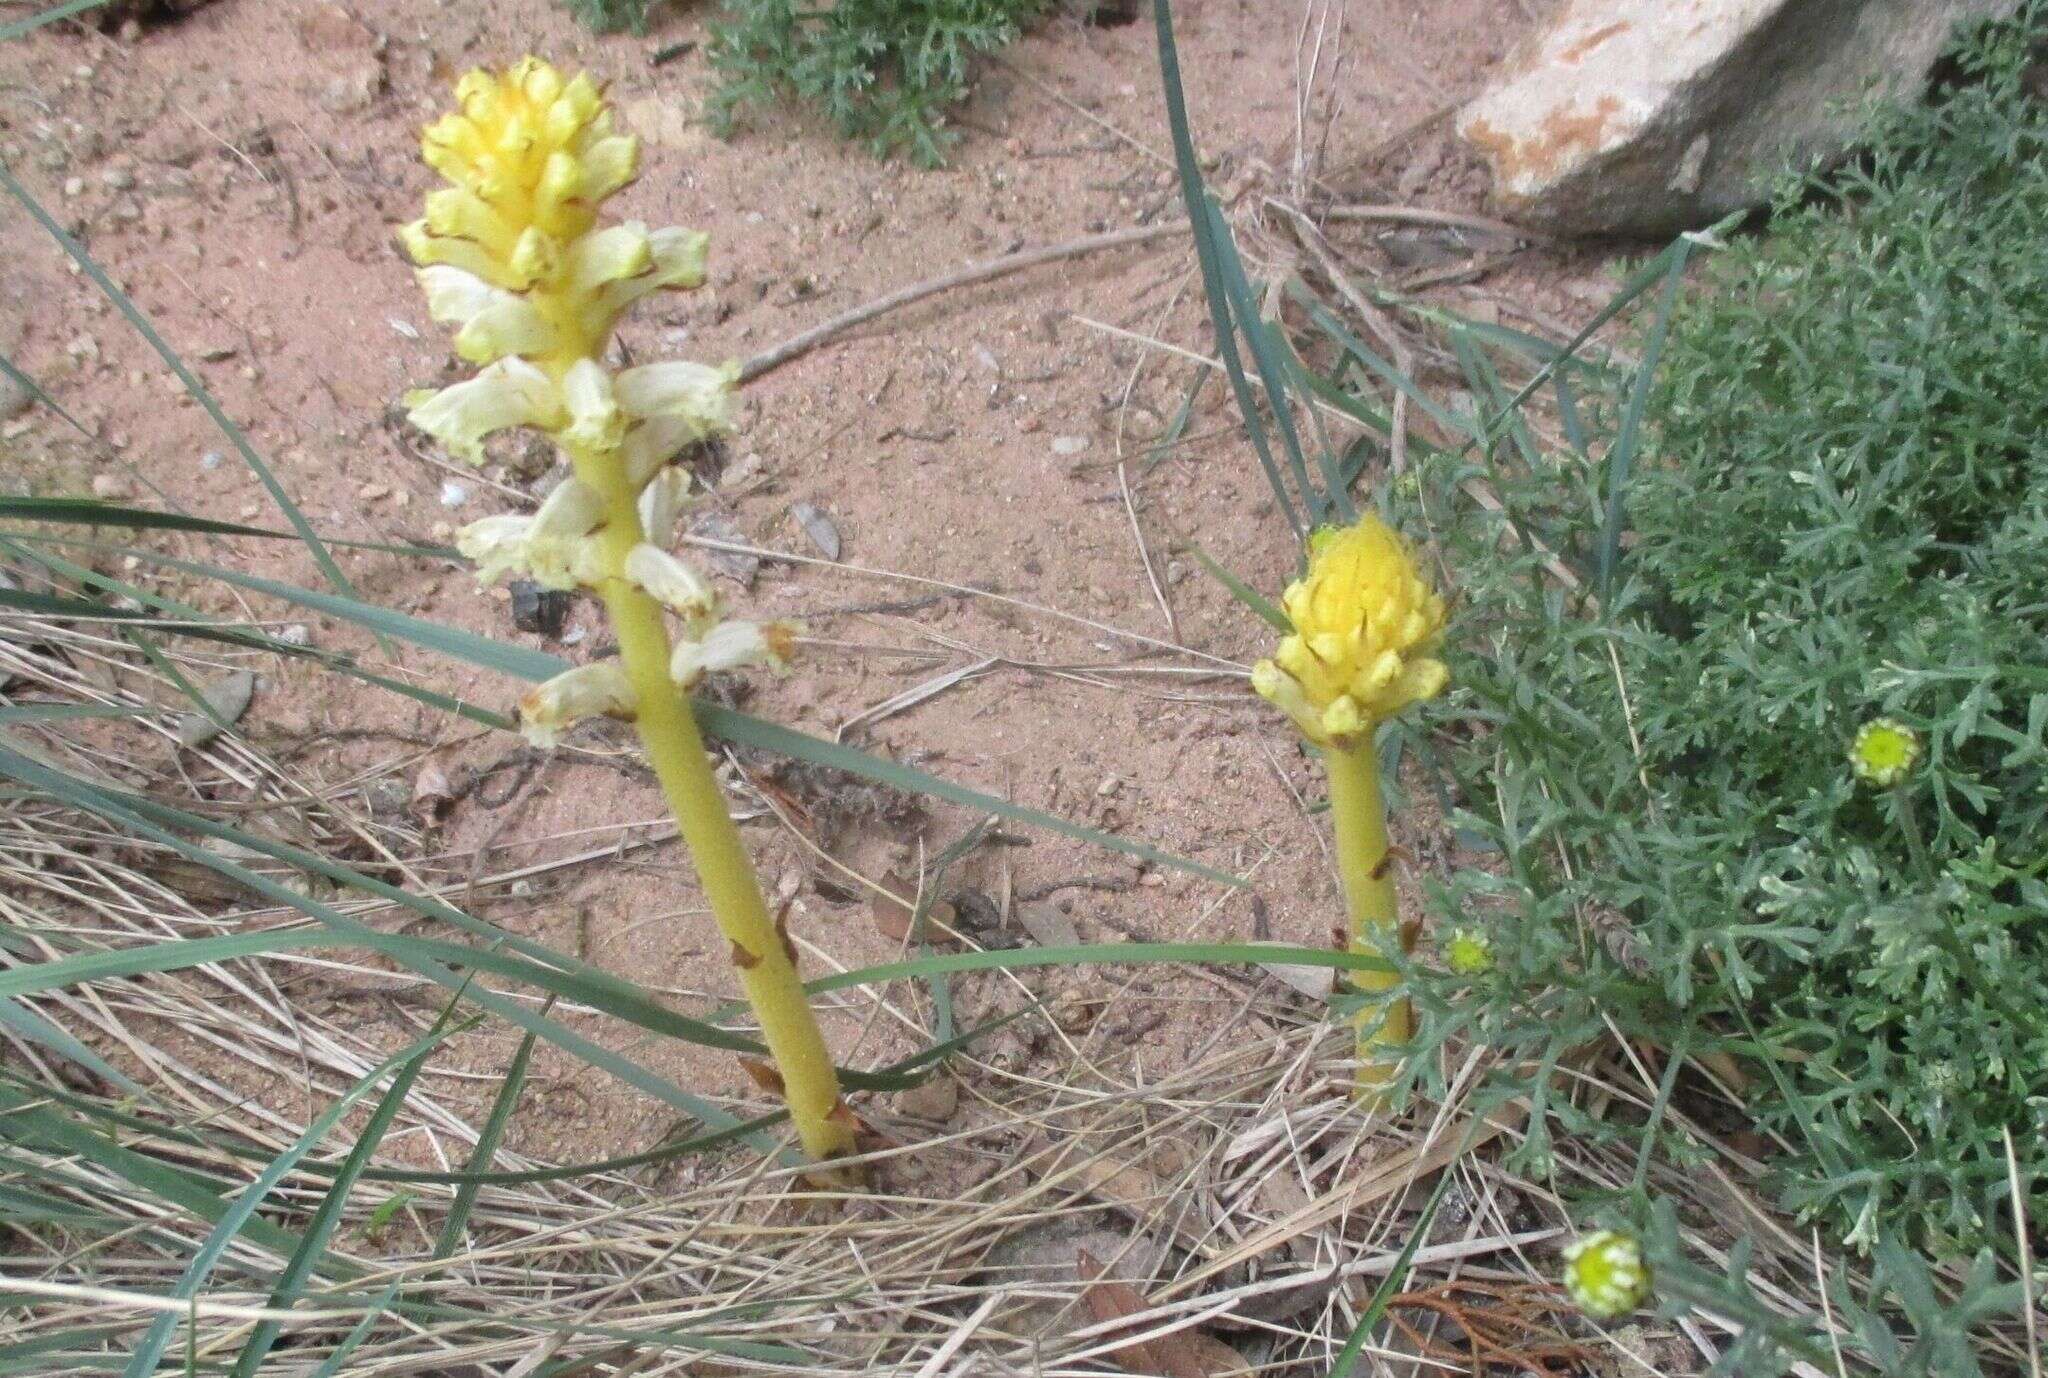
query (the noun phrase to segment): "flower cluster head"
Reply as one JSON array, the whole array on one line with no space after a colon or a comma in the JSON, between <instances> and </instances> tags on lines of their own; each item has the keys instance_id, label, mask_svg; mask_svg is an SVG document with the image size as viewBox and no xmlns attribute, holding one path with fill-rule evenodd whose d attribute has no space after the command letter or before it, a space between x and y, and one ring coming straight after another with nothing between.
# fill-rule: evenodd
<instances>
[{"instance_id":1,"label":"flower cluster head","mask_svg":"<svg viewBox=\"0 0 2048 1378\"><path fill-rule=\"evenodd\" d=\"M1460 927L1452 931L1444 945L1444 958L1451 972L1459 976L1474 977L1486 974L1495 966L1494 942L1484 930L1470 927Z\"/></svg>"},{"instance_id":2,"label":"flower cluster head","mask_svg":"<svg viewBox=\"0 0 2048 1378\"><path fill-rule=\"evenodd\" d=\"M1564 1249L1564 1286L1573 1303L1590 1316L1604 1320L1613 1320L1637 1309L1649 1298L1653 1284L1652 1274L1636 1239L1616 1231L1603 1229L1579 1237Z\"/></svg>"},{"instance_id":3,"label":"flower cluster head","mask_svg":"<svg viewBox=\"0 0 2048 1378\"><path fill-rule=\"evenodd\" d=\"M568 79L547 63L529 56L502 73L472 71L456 85L458 109L427 126L422 157L450 183L427 196L424 216L399 230L435 320L455 327L455 352L480 368L474 378L408 396L409 420L458 456L481 464L484 439L499 430L526 426L552 436L573 470L532 515L490 516L461 530L456 543L486 582L513 574L557 590L636 586L680 616L683 631L670 668L678 685L689 689L706 673L747 664L785 664L795 629L724 620L719 596L702 575L666 550L690 480L670 462L684 445L729 431L738 367L669 360L613 371L604 360L618 319L649 292L702 286L709 238L701 232L626 223L599 225L600 206L637 175L638 143L615 129L601 91L586 73ZM520 705L527 735L544 744L581 716L632 716L635 694L615 662L582 667L533 690Z\"/></svg>"},{"instance_id":4,"label":"flower cluster head","mask_svg":"<svg viewBox=\"0 0 2048 1378\"><path fill-rule=\"evenodd\" d=\"M1894 719L1881 717L1865 723L1855 735L1849 754L1852 772L1859 781L1881 788L1894 787L1911 772L1921 756L1922 746L1919 735L1910 727Z\"/></svg>"},{"instance_id":5,"label":"flower cluster head","mask_svg":"<svg viewBox=\"0 0 2048 1378\"><path fill-rule=\"evenodd\" d=\"M1368 513L1351 527L1321 529L1311 539L1308 571L1286 590L1281 603L1295 630L1282 640L1272 659L1259 661L1251 679L1255 690L1287 713L1309 740L1323 746L1345 746L1410 704L1436 696L1448 681L1445 665L1433 655L1445 621L1444 600L1426 585L1407 542L1375 516Z\"/></svg>"}]
</instances>

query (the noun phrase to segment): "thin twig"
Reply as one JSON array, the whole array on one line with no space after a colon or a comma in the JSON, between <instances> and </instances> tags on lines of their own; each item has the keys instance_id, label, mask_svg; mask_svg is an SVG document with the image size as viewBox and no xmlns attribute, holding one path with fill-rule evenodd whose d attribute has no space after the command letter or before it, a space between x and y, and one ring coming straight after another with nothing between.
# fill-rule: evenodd
<instances>
[{"instance_id":1,"label":"thin twig","mask_svg":"<svg viewBox=\"0 0 2048 1378\"><path fill-rule=\"evenodd\" d=\"M1031 267L1104 250L1140 244L1189 231L1186 222L1126 228L1023 251L972 265L904 288L838 315L746 360L741 367L740 381L749 382L850 330L890 312L948 290L990 281Z\"/></svg>"}]
</instances>

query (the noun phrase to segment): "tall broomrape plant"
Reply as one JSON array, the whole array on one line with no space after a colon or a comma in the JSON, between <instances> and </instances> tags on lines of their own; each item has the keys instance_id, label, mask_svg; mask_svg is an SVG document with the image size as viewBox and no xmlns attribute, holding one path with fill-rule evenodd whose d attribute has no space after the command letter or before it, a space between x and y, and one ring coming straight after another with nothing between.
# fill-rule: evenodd
<instances>
[{"instance_id":1,"label":"tall broomrape plant","mask_svg":"<svg viewBox=\"0 0 2048 1378\"><path fill-rule=\"evenodd\" d=\"M1310 539L1308 571L1287 589L1281 602L1294 631L1280 642L1274 656L1255 665L1252 683L1258 693L1285 711L1325 760L1340 874L1349 908L1352 951L1386 960L1403 942L1374 734L1378 725L1411 704L1437 695L1448 681L1446 667L1433 656L1446 616L1442 599L1427 586L1405 541L1369 513L1351 527L1321 529ZM1399 1066L1384 1057L1382 1045L1406 1043L1413 1034L1412 1008L1403 1000L1363 1009L1357 1018L1360 1090L1376 1103ZM1395 989L1399 976L1390 967L1354 972L1354 985L1370 995Z\"/></svg>"},{"instance_id":2,"label":"tall broomrape plant","mask_svg":"<svg viewBox=\"0 0 2048 1378\"><path fill-rule=\"evenodd\" d=\"M686 695L709 672L759 664L784 667L795 628L725 619L714 588L666 548L690 480L669 462L684 444L728 430L738 366L663 361L614 371L603 360L620 313L652 290L702 285L708 236L631 221L599 227L598 209L637 174L637 143L614 129L599 87L585 74L569 79L531 56L502 73L471 71L456 86L459 109L425 129L422 157L452 184L427 196L425 217L400 230L435 320L454 326L457 354L481 368L474 378L409 398L411 421L475 464L489 433L523 425L551 435L573 470L531 516L491 516L460 531L458 545L485 581L517 573L551 589L588 589L602 598L616 629L619 657L583 665L533 689L520 703L523 731L546 746L579 719L600 715L632 721L670 804L777 1070L802 1146L817 1160L851 1152L854 1122L796 972L793 946L770 913L714 775Z\"/></svg>"}]
</instances>

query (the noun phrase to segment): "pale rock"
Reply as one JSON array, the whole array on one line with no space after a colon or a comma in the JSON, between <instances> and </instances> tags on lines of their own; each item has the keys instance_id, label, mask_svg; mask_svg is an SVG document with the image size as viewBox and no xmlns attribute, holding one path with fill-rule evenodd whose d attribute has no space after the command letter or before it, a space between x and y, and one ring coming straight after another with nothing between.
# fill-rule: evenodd
<instances>
[{"instance_id":1,"label":"pale rock","mask_svg":"<svg viewBox=\"0 0 2048 1378\"><path fill-rule=\"evenodd\" d=\"M1566 0L1459 117L1458 131L1491 165L1500 208L1517 221L1554 232L1587 235L1658 235L1701 226L1766 199L1783 170L1822 166L1845 152L1872 103L1915 95L1958 23L2015 13L2019 0Z\"/></svg>"}]
</instances>

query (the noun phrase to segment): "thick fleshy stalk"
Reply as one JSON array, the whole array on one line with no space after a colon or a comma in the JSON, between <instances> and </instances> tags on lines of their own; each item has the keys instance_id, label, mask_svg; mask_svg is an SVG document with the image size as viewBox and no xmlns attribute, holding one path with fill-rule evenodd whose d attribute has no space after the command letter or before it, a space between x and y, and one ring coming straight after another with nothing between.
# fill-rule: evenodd
<instances>
[{"instance_id":1,"label":"thick fleshy stalk","mask_svg":"<svg viewBox=\"0 0 2048 1378\"><path fill-rule=\"evenodd\" d=\"M793 1123L806 1154L822 1163L854 1152L854 1118L841 1099L836 1070L802 987L793 945L774 921L716 776L686 695L670 679L671 645L661 603L620 573L626 556L641 540L637 496L616 450L574 455L577 476L605 495L608 518L603 535L605 563L611 572L599 588L620 647L620 661L638 699L634 727L675 817L742 988L770 1052Z\"/></svg>"},{"instance_id":2,"label":"thick fleshy stalk","mask_svg":"<svg viewBox=\"0 0 2048 1378\"><path fill-rule=\"evenodd\" d=\"M505 514L471 524L457 539L485 580L519 572L551 589L585 588L602 598L615 624L620 659L578 666L529 692L520 703L523 730L534 743L549 746L586 717L632 720L669 802L775 1066L755 1076L780 1085L803 1148L822 1163L853 1152L855 1123L797 974L794 947L766 906L689 706L688 692L705 673L763 664L780 669L793 639L792 626L726 620L710 582L665 548L690 479L669 463L687 442L729 431L737 366L666 360L615 371L605 362L618 316L648 292L703 285L706 236L629 222L600 227L600 206L637 173L637 143L615 130L598 84L528 57L504 72L472 71L457 86L459 108L427 128L422 156L452 184L429 195L424 218L400 230L435 319L456 328L456 353L481 367L476 377L408 397L411 420L457 454L480 463L490 434L522 425L550 435L575 471L532 516ZM682 641L671 645L671 614Z\"/></svg>"},{"instance_id":3,"label":"thick fleshy stalk","mask_svg":"<svg viewBox=\"0 0 2048 1378\"><path fill-rule=\"evenodd\" d=\"M1330 745L1323 749L1329 784L1330 808L1337 860L1348 909L1351 951L1388 963L1388 968L1351 972L1351 985L1367 995L1379 995L1397 988L1401 980L1390 964L1393 953L1406 951L1393 872L1393 852L1388 833L1386 808L1379 777L1380 764L1370 731L1348 745ZM1384 1049L1406 1043L1414 1034L1412 1005L1405 999L1367 1005L1356 1017L1360 1091L1376 1105L1400 1066Z\"/></svg>"}]
</instances>

